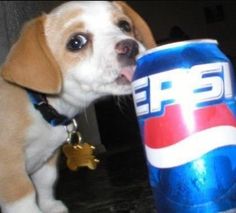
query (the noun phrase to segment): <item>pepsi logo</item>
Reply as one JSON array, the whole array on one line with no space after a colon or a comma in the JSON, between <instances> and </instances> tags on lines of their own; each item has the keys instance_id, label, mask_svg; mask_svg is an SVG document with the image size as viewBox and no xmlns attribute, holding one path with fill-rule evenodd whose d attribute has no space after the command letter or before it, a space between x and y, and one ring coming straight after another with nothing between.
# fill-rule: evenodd
<instances>
[{"instance_id":1,"label":"pepsi logo","mask_svg":"<svg viewBox=\"0 0 236 213\"><path fill-rule=\"evenodd\" d=\"M154 74L138 79L133 82L133 94L135 102L136 113L142 121L140 125L143 130L143 137L148 161L154 166L160 168L168 168L181 165L194 160L211 151L220 147L236 145L236 120L230 109L226 104L229 99L233 103L233 88L231 80L231 74L230 65L225 62L218 62L216 63L202 64L190 67L190 69L180 68Z\"/></svg>"},{"instance_id":2,"label":"pepsi logo","mask_svg":"<svg viewBox=\"0 0 236 213\"><path fill-rule=\"evenodd\" d=\"M226 104L219 104L212 106L199 109L194 111L189 119L193 121L191 126L183 117L183 112L180 106L174 105L167 108L165 116L157 117L153 117L145 120L143 128L144 130L144 140L146 153L148 161L154 166L161 168L168 168L181 165L190 162L215 149L226 146L232 145L236 145L236 119L228 108Z\"/></svg>"}]
</instances>

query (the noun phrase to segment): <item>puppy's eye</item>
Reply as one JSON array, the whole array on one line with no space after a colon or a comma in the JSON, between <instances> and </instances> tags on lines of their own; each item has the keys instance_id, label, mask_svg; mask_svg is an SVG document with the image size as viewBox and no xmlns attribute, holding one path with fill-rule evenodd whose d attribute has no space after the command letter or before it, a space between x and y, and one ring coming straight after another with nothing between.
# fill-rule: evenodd
<instances>
[{"instance_id":1,"label":"puppy's eye","mask_svg":"<svg viewBox=\"0 0 236 213\"><path fill-rule=\"evenodd\" d=\"M124 32L129 33L132 31L132 27L131 27L130 23L124 20L120 20L118 23L118 27Z\"/></svg>"},{"instance_id":2,"label":"puppy's eye","mask_svg":"<svg viewBox=\"0 0 236 213\"><path fill-rule=\"evenodd\" d=\"M88 40L86 36L81 34L77 34L73 36L72 36L68 42L66 46L69 51L74 52L81 50L86 44L87 44Z\"/></svg>"}]
</instances>

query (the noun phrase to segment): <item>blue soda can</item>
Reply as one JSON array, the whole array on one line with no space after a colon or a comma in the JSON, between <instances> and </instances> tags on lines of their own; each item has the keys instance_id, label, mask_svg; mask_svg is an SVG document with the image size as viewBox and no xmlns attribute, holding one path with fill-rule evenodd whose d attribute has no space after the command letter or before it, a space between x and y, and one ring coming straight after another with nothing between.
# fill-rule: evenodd
<instances>
[{"instance_id":1,"label":"blue soda can","mask_svg":"<svg viewBox=\"0 0 236 213\"><path fill-rule=\"evenodd\" d=\"M134 74L132 83L134 102L145 150L150 181L155 201L155 205L158 213L201 213L236 212L236 112L234 76L232 65L230 61L219 48L216 40L208 39L200 39L173 43L157 47L146 52L138 57L136 70Z\"/></svg>"}]
</instances>

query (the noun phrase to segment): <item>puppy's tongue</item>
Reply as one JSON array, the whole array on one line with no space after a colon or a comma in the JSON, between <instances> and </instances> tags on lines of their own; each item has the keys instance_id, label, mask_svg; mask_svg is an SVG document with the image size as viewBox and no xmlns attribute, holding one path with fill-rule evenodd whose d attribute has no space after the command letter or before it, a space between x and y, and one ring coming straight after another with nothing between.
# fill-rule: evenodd
<instances>
[{"instance_id":1,"label":"puppy's tongue","mask_svg":"<svg viewBox=\"0 0 236 213\"><path fill-rule=\"evenodd\" d=\"M134 74L135 68L135 66L129 66L122 68L120 75L122 76L122 75L130 82L131 82Z\"/></svg>"}]
</instances>

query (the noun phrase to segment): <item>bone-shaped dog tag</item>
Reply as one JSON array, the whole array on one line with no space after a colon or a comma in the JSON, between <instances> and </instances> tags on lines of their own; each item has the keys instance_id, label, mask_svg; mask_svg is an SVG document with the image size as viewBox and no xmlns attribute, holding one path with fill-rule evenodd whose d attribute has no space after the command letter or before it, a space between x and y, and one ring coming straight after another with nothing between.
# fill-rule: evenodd
<instances>
[{"instance_id":1,"label":"bone-shaped dog tag","mask_svg":"<svg viewBox=\"0 0 236 213\"><path fill-rule=\"evenodd\" d=\"M80 167L87 167L92 170L96 169L97 165L99 162L99 160L95 158L95 157L93 154L95 147L92 146L87 143L82 143L75 146L76 145L68 144L68 143L63 146L63 151L65 155L67 158L67 165L70 170L75 171Z\"/></svg>"}]
</instances>

